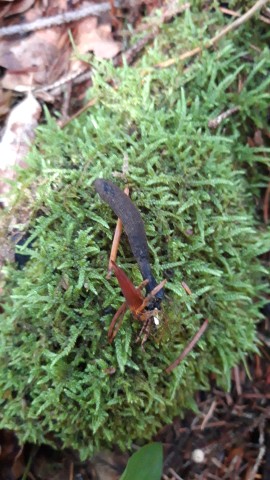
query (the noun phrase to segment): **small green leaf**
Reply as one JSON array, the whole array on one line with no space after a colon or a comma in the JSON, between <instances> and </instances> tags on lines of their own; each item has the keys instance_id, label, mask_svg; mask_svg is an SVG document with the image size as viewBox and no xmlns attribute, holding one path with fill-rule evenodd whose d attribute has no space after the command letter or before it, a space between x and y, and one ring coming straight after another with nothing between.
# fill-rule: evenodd
<instances>
[{"instance_id":1,"label":"small green leaf","mask_svg":"<svg viewBox=\"0 0 270 480\"><path fill-rule=\"evenodd\" d=\"M120 480L160 480L162 475L163 456L162 445L161 443L151 443L144 446L140 450L133 454L129 460L126 468Z\"/></svg>"}]
</instances>

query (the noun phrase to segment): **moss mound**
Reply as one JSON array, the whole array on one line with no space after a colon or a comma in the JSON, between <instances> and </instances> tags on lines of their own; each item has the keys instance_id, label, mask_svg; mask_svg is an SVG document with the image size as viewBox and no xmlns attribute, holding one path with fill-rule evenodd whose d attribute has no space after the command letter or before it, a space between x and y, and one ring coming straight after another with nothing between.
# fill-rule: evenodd
<instances>
[{"instance_id":1,"label":"moss mound","mask_svg":"<svg viewBox=\"0 0 270 480\"><path fill-rule=\"evenodd\" d=\"M255 50L246 46L256 42L256 30L243 26L240 36L224 40L216 51L207 51L186 70L179 63L169 69L156 70L153 65L169 55L174 57L203 34L207 19L201 14L196 18L187 13L167 26L137 67L115 70L108 64L98 64L94 87L89 94L99 100L94 107L64 130L59 130L51 119L39 131L37 145L29 158L30 168L21 173L22 196L27 194L29 184L36 183L34 213L28 241L20 250L32 257L21 271L14 264L6 267L7 279L3 295L4 311L1 315L0 361L7 367L0 370L1 412L1 427L15 429L22 440L71 446L78 449L83 458L102 447L109 447L114 443L125 449L135 440L150 438L160 426L187 408L196 408L193 398L195 390L209 388L209 373L214 374L219 384L229 389L231 367L255 349L255 324L259 317L263 271L256 257L266 249L265 237L259 232L254 215L254 196L265 179L257 174L258 162L266 163L266 147L252 148L247 145L247 134L255 128L262 128L266 121L270 62L268 52ZM107 262L116 219L109 207L100 201L92 186L94 179L101 176L112 179L115 172L120 172L125 159L129 164L127 178L132 190L132 198L142 213L150 246L153 270L158 280L168 279L163 307L163 325L148 339L144 352L135 340L141 326L128 313L114 344L107 344L107 332L112 316L107 307L118 308L123 300L115 278L106 281ZM164 370L183 350L205 318L209 318L209 327L197 346L169 376ZM139 271L131 254L127 239L123 233L118 262L136 285L141 281ZM217 131L208 130L208 120L235 103L241 111L224 121ZM210 28L221 26L223 17L213 13ZM188 296L180 284L185 281L193 294ZM125 183L119 177L114 179L122 189ZM243 87L238 89L240 75Z\"/></svg>"}]
</instances>

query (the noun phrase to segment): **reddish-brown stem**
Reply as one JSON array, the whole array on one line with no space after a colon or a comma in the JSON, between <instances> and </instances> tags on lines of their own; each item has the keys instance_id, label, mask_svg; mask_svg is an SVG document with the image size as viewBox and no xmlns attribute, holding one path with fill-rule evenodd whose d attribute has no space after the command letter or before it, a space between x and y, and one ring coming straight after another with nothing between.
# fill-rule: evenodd
<instances>
[{"instance_id":1,"label":"reddish-brown stem","mask_svg":"<svg viewBox=\"0 0 270 480\"><path fill-rule=\"evenodd\" d=\"M181 284L184 289L188 295L192 295L192 292L188 285L183 281Z\"/></svg>"},{"instance_id":2,"label":"reddish-brown stem","mask_svg":"<svg viewBox=\"0 0 270 480\"><path fill-rule=\"evenodd\" d=\"M112 270L113 270L112 265L112 261L116 263L117 254L121 237L122 231L122 222L120 218L119 219L118 217L116 226L113 240L110 255L109 261L108 272L106 277L108 280L111 276ZM125 186L124 192L128 197L129 195L129 188Z\"/></svg>"},{"instance_id":3,"label":"reddish-brown stem","mask_svg":"<svg viewBox=\"0 0 270 480\"><path fill-rule=\"evenodd\" d=\"M138 314L144 310L145 308L155 296L165 285L167 281L165 278L160 284L159 284L146 296L138 310L135 312Z\"/></svg>"},{"instance_id":4,"label":"reddish-brown stem","mask_svg":"<svg viewBox=\"0 0 270 480\"><path fill-rule=\"evenodd\" d=\"M124 302L120 308L118 310L114 316L111 322L108 332L108 337L109 343L112 343L117 333L120 328L123 321L124 316L128 308L127 302Z\"/></svg>"},{"instance_id":5,"label":"reddish-brown stem","mask_svg":"<svg viewBox=\"0 0 270 480\"><path fill-rule=\"evenodd\" d=\"M209 322L207 318L203 323L198 331L194 336L190 342L180 355L170 366L165 369L166 373L169 373L178 366L181 362L195 346L203 334L208 326Z\"/></svg>"}]
</instances>

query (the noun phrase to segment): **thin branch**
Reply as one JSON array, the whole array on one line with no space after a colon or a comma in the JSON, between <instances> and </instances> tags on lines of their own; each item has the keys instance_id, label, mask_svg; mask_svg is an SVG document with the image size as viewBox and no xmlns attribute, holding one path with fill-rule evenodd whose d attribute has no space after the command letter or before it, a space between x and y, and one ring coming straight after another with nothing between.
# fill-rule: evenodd
<instances>
[{"instance_id":1,"label":"thin branch","mask_svg":"<svg viewBox=\"0 0 270 480\"><path fill-rule=\"evenodd\" d=\"M240 110L240 108L239 106L235 106L223 112L216 117L216 118L209 120L208 125L208 127L212 129L216 129L222 122L224 120Z\"/></svg>"},{"instance_id":2,"label":"thin branch","mask_svg":"<svg viewBox=\"0 0 270 480\"><path fill-rule=\"evenodd\" d=\"M106 277L108 280L111 276L112 270L112 261L115 262L116 260L117 255L120 241L122 232L122 222L120 218L119 219L118 217L116 226L113 240L110 255L108 268L108 272ZM129 188L125 186L124 192L128 197L129 195Z\"/></svg>"},{"instance_id":3,"label":"thin branch","mask_svg":"<svg viewBox=\"0 0 270 480\"><path fill-rule=\"evenodd\" d=\"M178 475L173 468L169 468L170 475L171 474L172 474L175 480L183 480L183 478Z\"/></svg>"},{"instance_id":4,"label":"thin branch","mask_svg":"<svg viewBox=\"0 0 270 480\"><path fill-rule=\"evenodd\" d=\"M254 465L249 473L249 477L248 478L249 480L253 480L257 477L257 473L261 464L266 451L265 440L265 436L264 432L265 426L265 420L264 420L260 422L259 429L259 452L256 460Z\"/></svg>"},{"instance_id":5,"label":"thin branch","mask_svg":"<svg viewBox=\"0 0 270 480\"><path fill-rule=\"evenodd\" d=\"M170 4L166 4L165 8L162 11L162 16L158 19L156 24L152 24L146 25L144 29L151 29L153 30L125 52L116 56L113 60L114 66L121 66L123 63L123 59L129 65L133 62L146 45L154 39L163 23L167 22L173 18L176 15L181 13L190 7L189 2L173 9ZM89 66L80 71L72 72L62 77L52 84L31 89L32 92L45 92L53 91L54 96L60 94L64 86L69 82L74 82L74 84L79 84L91 80L93 73ZM99 4L98 7L103 4ZM49 18L55 18L54 16ZM147 18L151 18L151 16Z\"/></svg>"},{"instance_id":6,"label":"thin branch","mask_svg":"<svg viewBox=\"0 0 270 480\"><path fill-rule=\"evenodd\" d=\"M93 74L93 73L90 68L85 68L82 70L74 72L72 72L62 77L56 81L52 84L41 86L43 87L38 87L33 89L31 88L32 93L39 92L47 92L54 91L54 95L56 95L60 94L63 89L64 86L69 82L74 82L74 84L79 84L92 78ZM29 87L26 88L30 89Z\"/></svg>"},{"instance_id":7,"label":"thin branch","mask_svg":"<svg viewBox=\"0 0 270 480\"><path fill-rule=\"evenodd\" d=\"M253 6L253 7L240 17L236 19L233 23L229 25L222 30L210 40L208 45L207 48L211 47L229 32L237 28L251 18L257 11L258 10L264 6L270 0L258 0Z\"/></svg>"},{"instance_id":8,"label":"thin branch","mask_svg":"<svg viewBox=\"0 0 270 480\"><path fill-rule=\"evenodd\" d=\"M207 328L209 323L209 319L206 319L198 331L194 336L190 342L180 355L170 366L165 369L166 373L169 373L179 365L182 361L190 352L198 342L201 337Z\"/></svg>"},{"instance_id":9,"label":"thin branch","mask_svg":"<svg viewBox=\"0 0 270 480\"><path fill-rule=\"evenodd\" d=\"M210 48L229 32L234 30L247 21L260 9L270 1L268 0L258 0L253 6L253 7L240 17L230 24L223 29L212 38L208 41L204 47L198 47L179 56L180 57L170 59L164 62L162 62L156 65L157 68L165 68L174 64L179 61L184 60L202 52L204 48L208 49Z\"/></svg>"},{"instance_id":10,"label":"thin branch","mask_svg":"<svg viewBox=\"0 0 270 480\"><path fill-rule=\"evenodd\" d=\"M236 387L237 395L241 396L243 392L242 393L242 388L240 378L239 367L237 366L236 365L233 369L235 385Z\"/></svg>"},{"instance_id":11,"label":"thin branch","mask_svg":"<svg viewBox=\"0 0 270 480\"><path fill-rule=\"evenodd\" d=\"M177 58L168 59L168 60L155 65L155 67L160 68L165 68L170 66L174 64L179 61L185 60L194 56L202 51L202 49L201 47L197 47L192 50L186 52L181 55Z\"/></svg>"},{"instance_id":12,"label":"thin branch","mask_svg":"<svg viewBox=\"0 0 270 480\"><path fill-rule=\"evenodd\" d=\"M154 40L154 39L157 35L159 30L158 27L154 27L152 32L149 33L142 38L138 40L138 42L127 50L127 51L120 54L115 58L113 62L115 66L122 66L124 61L129 65L131 65L148 43L149 43Z\"/></svg>"},{"instance_id":13,"label":"thin branch","mask_svg":"<svg viewBox=\"0 0 270 480\"><path fill-rule=\"evenodd\" d=\"M70 463L69 474L69 480L74 480L74 463L72 462Z\"/></svg>"},{"instance_id":14,"label":"thin branch","mask_svg":"<svg viewBox=\"0 0 270 480\"><path fill-rule=\"evenodd\" d=\"M87 102L83 107L76 111L76 113L67 119L63 121L62 120L58 122L58 124L61 128L65 128L68 124L83 113L89 108L97 103L97 99L95 98L93 98Z\"/></svg>"},{"instance_id":15,"label":"thin branch","mask_svg":"<svg viewBox=\"0 0 270 480\"><path fill-rule=\"evenodd\" d=\"M118 217L116 226L113 240L109 259L108 270L106 277L108 280L111 276L112 272L112 261L116 262L117 255L123 227L122 222L120 218L119 219ZM122 169L122 173L115 172L113 175L116 177L120 177L126 179L128 172L129 167L128 156L124 154ZM128 196L129 196L129 188L127 185L124 189L124 193Z\"/></svg>"},{"instance_id":16,"label":"thin branch","mask_svg":"<svg viewBox=\"0 0 270 480\"><path fill-rule=\"evenodd\" d=\"M220 7L219 10L223 13L227 15L229 15L235 17L240 17L241 14L240 13L230 9L224 7Z\"/></svg>"},{"instance_id":17,"label":"thin branch","mask_svg":"<svg viewBox=\"0 0 270 480\"><path fill-rule=\"evenodd\" d=\"M60 25L74 21L77 21L90 15L98 15L105 12L110 11L111 7L108 2L104 2L99 4L90 4L85 7L78 10L66 12L53 16L41 18L29 23L19 24L0 28L0 38L3 37L18 34L22 34L33 31Z\"/></svg>"},{"instance_id":18,"label":"thin branch","mask_svg":"<svg viewBox=\"0 0 270 480\"><path fill-rule=\"evenodd\" d=\"M211 405L209 410L205 416L200 427L202 431L203 430L204 430L209 420L212 416L214 412L217 405L217 401L215 400L214 400Z\"/></svg>"},{"instance_id":19,"label":"thin branch","mask_svg":"<svg viewBox=\"0 0 270 480\"><path fill-rule=\"evenodd\" d=\"M270 24L270 19L267 17L263 15L261 15L260 14L259 19L265 23Z\"/></svg>"},{"instance_id":20,"label":"thin branch","mask_svg":"<svg viewBox=\"0 0 270 480\"><path fill-rule=\"evenodd\" d=\"M181 284L184 289L188 295L192 295L192 292L188 285L183 281Z\"/></svg>"}]
</instances>

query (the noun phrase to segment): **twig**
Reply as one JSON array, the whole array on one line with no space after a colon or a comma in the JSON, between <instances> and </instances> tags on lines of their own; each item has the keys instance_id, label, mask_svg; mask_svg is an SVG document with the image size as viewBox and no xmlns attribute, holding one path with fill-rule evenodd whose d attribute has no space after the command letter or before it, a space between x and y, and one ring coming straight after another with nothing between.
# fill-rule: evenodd
<instances>
[{"instance_id":1,"label":"twig","mask_svg":"<svg viewBox=\"0 0 270 480\"><path fill-rule=\"evenodd\" d=\"M202 48L201 47L197 47L194 49L184 53L177 58L168 59L167 61L162 62L155 65L156 68L165 68L170 66L176 63L177 61L181 61L196 55L196 54L201 52L202 50Z\"/></svg>"},{"instance_id":2,"label":"twig","mask_svg":"<svg viewBox=\"0 0 270 480\"><path fill-rule=\"evenodd\" d=\"M270 24L270 19L262 15L261 16L260 14L259 19L265 23Z\"/></svg>"},{"instance_id":3,"label":"twig","mask_svg":"<svg viewBox=\"0 0 270 480\"><path fill-rule=\"evenodd\" d=\"M122 232L122 222L120 218L119 219L118 217L116 226L113 240L110 255L108 268L108 272L106 277L108 280L111 276L112 270L112 266L111 261L115 262L116 260L118 250ZM128 172L129 165L128 160L128 156L124 154L122 169L122 173L116 172L115 171L114 176L117 176L126 179ZM125 186L124 192L128 197L129 195L129 188Z\"/></svg>"},{"instance_id":4,"label":"twig","mask_svg":"<svg viewBox=\"0 0 270 480\"><path fill-rule=\"evenodd\" d=\"M186 52L179 57L170 59L164 62L157 64L156 67L161 68L165 68L174 64L179 61L189 58L203 51L203 48L209 49L210 48L229 32L237 28L248 20L261 8L270 0L258 0L253 6L253 7L229 25L224 28L211 39L206 43L204 47L198 47L190 51Z\"/></svg>"},{"instance_id":5,"label":"twig","mask_svg":"<svg viewBox=\"0 0 270 480\"><path fill-rule=\"evenodd\" d=\"M61 128L63 128L65 127L72 121L84 112L90 107L96 104L97 100L96 98L93 98L90 100L81 108L73 115L67 119L63 121L64 120L59 121L58 124Z\"/></svg>"},{"instance_id":6,"label":"twig","mask_svg":"<svg viewBox=\"0 0 270 480\"><path fill-rule=\"evenodd\" d=\"M220 476L218 476L214 474L213 474L210 472L207 473L207 478L210 480L221 480ZM219 468L224 468L223 463L222 465L219 461ZM214 459L211 459L214 464L215 464Z\"/></svg>"},{"instance_id":7,"label":"twig","mask_svg":"<svg viewBox=\"0 0 270 480\"><path fill-rule=\"evenodd\" d=\"M216 117L216 118L209 120L208 125L209 128L214 129L218 127L222 122L224 120L240 110L240 108L239 106L235 106L223 112Z\"/></svg>"},{"instance_id":8,"label":"twig","mask_svg":"<svg viewBox=\"0 0 270 480\"><path fill-rule=\"evenodd\" d=\"M232 16L236 17L240 17L241 14L240 13L230 9L224 7L220 7L219 9L222 13Z\"/></svg>"},{"instance_id":9,"label":"twig","mask_svg":"<svg viewBox=\"0 0 270 480\"><path fill-rule=\"evenodd\" d=\"M71 460L69 471L69 480L74 480L74 464Z\"/></svg>"},{"instance_id":10,"label":"twig","mask_svg":"<svg viewBox=\"0 0 270 480\"><path fill-rule=\"evenodd\" d=\"M235 383L236 389L238 396L242 395L242 388L241 384L240 379L239 367L237 366L236 365L233 369Z\"/></svg>"},{"instance_id":11,"label":"twig","mask_svg":"<svg viewBox=\"0 0 270 480\"><path fill-rule=\"evenodd\" d=\"M118 250L122 232L122 222L120 218L119 219L118 217L116 226L113 240L110 255L108 268L108 272L106 277L108 280L111 276L112 270L111 262L114 261L115 263L116 259ZM129 188L125 186L124 193L128 196L129 194Z\"/></svg>"},{"instance_id":12,"label":"twig","mask_svg":"<svg viewBox=\"0 0 270 480\"><path fill-rule=\"evenodd\" d=\"M181 362L188 354L194 347L197 343L207 328L209 323L209 319L206 319L198 331L194 336L190 342L180 355L170 366L165 369L166 373L169 373L178 366Z\"/></svg>"},{"instance_id":13,"label":"twig","mask_svg":"<svg viewBox=\"0 0 270 480\"><path fill-rule=\"evenodd\" d=\"M259 399L263 400L266 399L270 399L270 393L264 392L266 393L244 393L240 396L243 398L250 399L252 400L255 399Z\"/></svg>"},{"instance_id":14,"label":"twig","mask_svg":"<svg viewBox=\"0 0 270 480\"><path fill-rule=\"evenodd\" d=\"M258 337L261 342L265 345L270 348L270 338L268 336L258 332ZM269 307L267 303L265 306L267 309L267 311ZM268 354L267 358L270 360L270 356ZM268 321L267 318L265 323L268 324Z\"/></svg>"},{"instance_id":15,"label":"twig","mask_svg":"<svg viewBox=\"0 0 270 480\"><path fill-rule=\"evenodd\" d=\"M244 14L222 30L209 41L209 45L207 48L211 47L229 32L237 28L251 18L257 11L258 10L264 6L270 0L258 0L253 6L253 7Z\"/></svg>"},{"instance_id":16,"label":"twig","mask_svg":"<svg viewBox=\"0 0 270 480\"><path fill-rule=\"evenodd\" d=\"M117 66L122 66L124 60L129 65L134 62L135 59L145 46L156 38L160 28L163 24L169 22L173 18L186 10L190 8L190 3L186 3L182 5L179 5L178 2L172 1L167 2L161 10L161 16L157 19L150 15L147 20L152 20L146 25L142 25L144 30L151 28L151 31L142 38L138 40L138 42L121 55L117 56L113 64ZM137 29L140 31L140 28Z\"/></svg>"},{"instance_id":17,"label":"twig","mask_svg":"<svg viewBox=\"0 0 270 480\"><path fill-rule=\"evenodd\" d=\"M212 416L217 404L217 402L218 401L214 400L211 405L208 412L207 413L204 418L202 423L200 427L202 431L205 427L209 420Z\"/></svg>"},{"instance_id":18,"label":"twig","mask_svg":"<svg viewBox=\"0 0 270 480\"><path fill-rule=\"evenodd\" d=\"M221 421L216 421L209 423L208 422L206 426L205 424L205 429L219 428L225 426L225 425L228 426L232 427L235 426L235 423L230 423L226 420L219 420ZM200 431L201 429L201 425L196 425L192 426L190 428L184 427L178 429L178 433L182 433L190 430L193 431Z\"/></svg>"},{"instance_id":19,"label":"twig","mask_svg":"<svg viewBox=\"0 0 270 480\"><path fill-rule=\"evenodd\" d=\"M188 285L183 281L181 284L184 289L188 295L192 295L192 292Z\"/></svg>"},{"instance_id":20,"label":"twig","mask_svg":"<svg viewBox=\"0 0 270 480\"><path fill-rule=\"evenodd\" d=\"M158 32L159 31L157 27L155 27L152 32L149 33L142 38L138 40L139 41L125 52L117 56L114 61L114 66L122 66L124 61L129 65L131 65L138 56L138 55L144 48L147 44L154 40Z\"/></svg>"},{"instance_id":21,"label":"twig","mask_svg":"<svg viewBox=\"0 0 270 480\"><path fill-rule=\"evenodd\" d=\"M68 120L68 112L70 103L71 93L72 86L70 82L69 84L68 82L67 87L64 91L62 104L61 109L61 115L63 122Z\"/></svg>"},{"instance_id":22,"label":"twig","mask_svg":"<svg viewBox=\"0 0 270 480\"><path fill-rule=\"evenodd\" d=\"M165 23L169 21L177 15L178 15L189 9L191 5L190 2L180 5L179 4L178 0L167 0L161 8L158 17L156 14L156 9L152 10L149 16L144 19L148 21L141 24L136 29L137 33L138 32L144 31L158 27Z\"/></svg>"},{"instance_id":23,"label":"twig","mask_svg":"<svg viewBox=\"0 0 270 480\"><path fill-rule=\"evenodd\" d=\"M74 11L64 12L60 14L53 16L38 19L32 22L4 27L0 28L0 38L3 37L18 34L22 34L33 31L60 25L74 21L77 21L90 15L98 15L105 12L110 11L111 8L109 2L104 2L99 4L90 4L83 8Z\"/></svg>"},{"instance_id":24,"label":"twig","mask_svg":"<svg viewBox=\"0 0 270 480\"><path fill-rule=\"evenodd\" d=\"M54 95L57 95L58 93L57 89L61 89L63 87L69 82L74 81L74 84L79 84L92 79L93 73L90 69L90 65L89 68L84 69L81 71L73 72L61 78L52 84L43 87L39 87L31 91L38 92L54 91ZM125 52L116 56L113 60L113 65L117 67L122 66L124 58L128 66L133 62L140 52L148 43L154 39L158 31L153 32L147 35L142 39L141 39L133 46Z\"/></svg>"},{"instance_id":25,"label":"twig","mask_svg":"<svg viewBox=\"0 0 270 480\"><path fill-rule=\"evenodd\" d=\"M72 72L69 74L62 77L58 80L52 84L46 85L41 87L33 88L35 89L30 88L32 93L45 92L51 91L59 89L61 92L61 88L69 82L74 81L75 84L84 82L86 80L90 80L93 74L91 70L89 69L83 69L85 70L81 71ZM55 91L54 93L55 95L59 92Z\"/></svg>"},{"instance_id":26,"label":"twig","mask_svg":"<svg viewBox=\"0 0 270 480\"><path fill-rule=\"evenodd\" d=\"M183 478L178 475L173 468L169 468L168 470L170 474L172 474L174 479L177 480L183 480Z\"/></svg>"},{"instance_id":27,"label":"twig","mask_svg":"<svg viewBox=\"0 0 270 480\"><path fill-rule=\"evenodd\" d=\"M155 38L159 30L159 28L163 23L167 22L177 14L181 13L190 7L189 2L180 6L175 7L175 9L170 8L170 4L167 4L163 11L161 19L158 19L159 23L153 26L151 24L146 27L152 28L152 31L125 52L116 56L113 61L114 66L122 66L124 58L126 62L129 65L134 62L136 57L147 44ZM52 84L43 87L39 87L35 89L31 89L32 92L41 92L54 91L54 95L61 93L62 88L69 82L73 81L75 84L79 84L89 80L91 80L93 74L90 67L64 76Z\"/></svg>"},{"instance_id":28,"label":"twig","mask_svg":"<svg viewBox=\"0 0 270 480\"><path fill-rule=\"evenodd\" d=\"M263 458L266 450L265 443L264 429L265 427L265 420L264 420L260 422L259 429L259 452L255 463L250 473L249 474L248 480L254 480L257 475L257 473Z\"/></svg>"}]
</instances>

